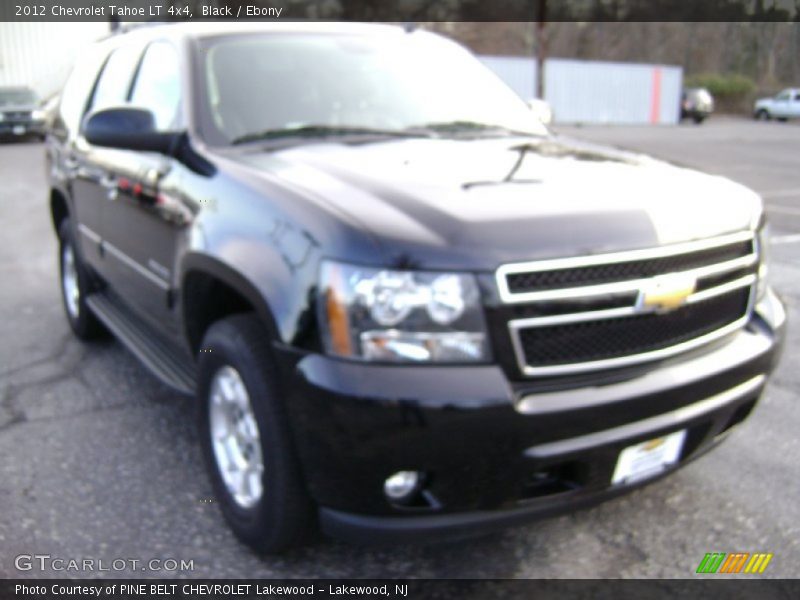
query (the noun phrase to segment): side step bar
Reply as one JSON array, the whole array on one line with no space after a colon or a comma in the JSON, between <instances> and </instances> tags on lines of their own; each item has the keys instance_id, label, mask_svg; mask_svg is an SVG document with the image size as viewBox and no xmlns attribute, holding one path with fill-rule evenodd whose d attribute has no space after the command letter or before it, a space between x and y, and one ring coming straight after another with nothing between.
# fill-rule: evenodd
<instances>
[{"instance_id":1,"label":"side step bar","mask_svg":"<svg viewBox=\"0 0 800 600\"><path fill-rule=\"evenodd\" d=\"M87 296L86 302L97 317L115 336L125 346L159 379L165 384L184 394L193 395L195 388L195 376L194 365L177 357L159 340L158 336L150 327L117 300L105 293L99 292Z\"/></svg>"}]
</instances>

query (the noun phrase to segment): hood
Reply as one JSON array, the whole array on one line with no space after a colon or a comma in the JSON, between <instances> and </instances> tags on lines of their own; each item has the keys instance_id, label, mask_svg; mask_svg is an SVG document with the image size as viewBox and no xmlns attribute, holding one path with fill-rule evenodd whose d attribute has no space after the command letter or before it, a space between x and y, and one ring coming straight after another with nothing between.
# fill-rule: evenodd
<instances>
[{"instance_id":1,"label":"hood","mask_svg":"<svg viewBox=\"0 0 800 600\"><path fill-rule=\"evenodd\" d=\"M344 211L380 242L390 263L432 268L461 268L493 270L501 263L637 249L705 238L752 227L761 214L761 200L754 192L729 180L658 161L640 155L561 138L438 139L416 138L365 143L315 143L270 150L239 149L229 156L254 171L279 179ZM367 257L350 257L363 262Z\"/></svg>"},{"instance_id":2,"label":"hood","mask_svg":"<svg viewBox=\"0 0 800 600\"><path fill-rule=\"evenodd\" d=\"M31 112L37 109L36 105L26 104L0 104L0 112Z\"/></svg>"}]
</instances>

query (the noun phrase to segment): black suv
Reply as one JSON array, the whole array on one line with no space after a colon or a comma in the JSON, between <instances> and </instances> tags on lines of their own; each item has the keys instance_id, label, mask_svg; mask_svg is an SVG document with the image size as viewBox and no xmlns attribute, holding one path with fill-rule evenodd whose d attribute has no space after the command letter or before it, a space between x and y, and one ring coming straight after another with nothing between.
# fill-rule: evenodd
<instances>
[{"instance_id":1,"label":"black suv","mask_svg":"<svg viewBox=\"0 0 800 600\"><path fill-rule=\"evenodd\" d=\"M221 510L238 537L260 551L280 551L316 528L350 540L408 540L463 536L583 506L622 493L672 470L711 449L752 411L778 358L786 313L766 282L762 200L738 184L628 153L551 136L518 97L460 46L428 33L386 25L272 24L268 26L180 24L145 28L102 41L79 61L65 88L48 147L52 220L60 241L61 288L69 325L81 339L108 328L162 381L197 398L201 441Z\"/></svg>"}]
</instances>

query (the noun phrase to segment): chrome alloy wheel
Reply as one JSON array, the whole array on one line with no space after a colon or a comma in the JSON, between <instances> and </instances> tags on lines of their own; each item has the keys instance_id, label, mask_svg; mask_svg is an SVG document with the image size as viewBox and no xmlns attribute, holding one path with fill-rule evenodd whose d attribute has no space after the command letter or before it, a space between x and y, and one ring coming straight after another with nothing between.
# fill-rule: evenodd
<instances>
[{"instance_id":1,"label":"chrome alloy wheel","mask_svg":"<svg viewBox=\"0 0 800 600\"><path fill-rule=\"evenodd\" d=\"M71 245L67 243L64 246L62 252L62 289L68 313L74 319L79 318L80 308L80 292L77 268L75 255Z\"/></svg>"},{"instance_id":2,"label":"chrome alloy wheel","mask_svg":"<svg viewBox=\"0 0 800 600\"><path fill-rule=\"evenodd\" d=\"M222 479L231 495L239 506L246 509L255 505L263 495L262 477L264 468L260 442L260 433L247 390L238 372L232 366L223 366L214 374L210 388L210 435L217 468Z\"/></svg>"}]
</instances>

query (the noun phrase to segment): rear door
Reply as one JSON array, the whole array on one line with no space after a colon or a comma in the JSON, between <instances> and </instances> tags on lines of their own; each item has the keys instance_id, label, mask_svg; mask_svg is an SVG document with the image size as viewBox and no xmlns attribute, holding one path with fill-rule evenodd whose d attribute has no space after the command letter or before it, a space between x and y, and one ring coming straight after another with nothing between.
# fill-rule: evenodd
<instances>
[{"instance_id":1,"label":"rear door","mask_svg":"<svg viewBox=\"0 0 800 600\"><path fill-rule=\"evenodd\" d=\"M69 197L74 237L83 260L95 267L100 260L99 245L96 239L91 239L81 234L81 230L99 231L101 205L97 205L95 196L87 195L91 185L86 180L86 167L79 162L78 142L80 135L80 125L102 67L108 55L108 49L100 47L88 52L82 59L77 62L62 91L51 129L47 146L46 164L53 185L65 191Z\"/></svg>"}]
</instances>

